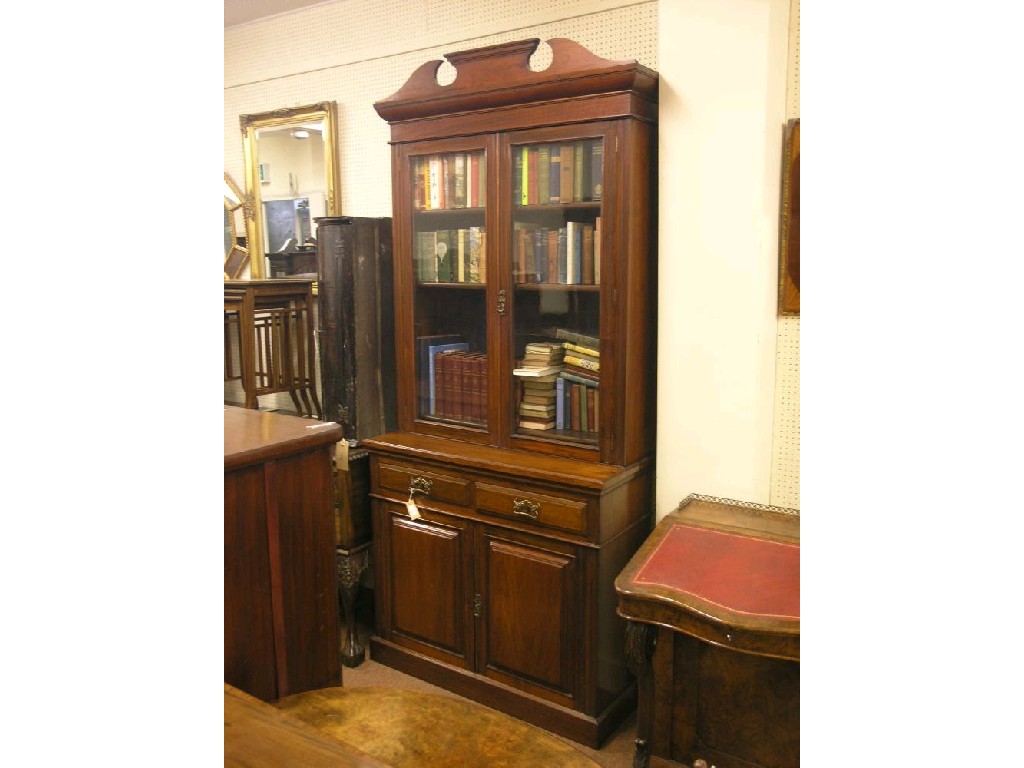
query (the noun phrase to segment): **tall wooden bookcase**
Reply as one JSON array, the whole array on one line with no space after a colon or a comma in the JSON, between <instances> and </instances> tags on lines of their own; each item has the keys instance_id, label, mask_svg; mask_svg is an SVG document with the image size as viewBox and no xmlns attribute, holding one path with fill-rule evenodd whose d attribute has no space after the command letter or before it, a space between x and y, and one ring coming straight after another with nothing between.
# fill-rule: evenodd
<instances>
[{"instance_id":1,"label":"tall wooden bookcase","mask_svg":"<svg viewBox=\"0 0 1024 768\"><path fill-rule=\"evenodd\" d=\"M445 55L457 73L449 86L436 81L440 60L423 63L400 90L374 107L391 126L398 430L368 439L374 531L376 626L371 643L372 658L583 743L598 746L635 705L635 686L624 665L624 623L616 616L613 580L651 529L653 518L656 278L654 241L657 74L633 61L606 61L566 38L549 40L553 62L543 71L531 71L529 60L541 41L532 39Z\"/></svg>"}]
</instances>

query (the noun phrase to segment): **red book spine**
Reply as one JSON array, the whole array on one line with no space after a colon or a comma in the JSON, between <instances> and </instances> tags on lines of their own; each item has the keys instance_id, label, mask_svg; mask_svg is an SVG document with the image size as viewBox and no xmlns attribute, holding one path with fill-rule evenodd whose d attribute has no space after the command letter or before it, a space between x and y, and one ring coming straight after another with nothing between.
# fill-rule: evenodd
<instances>
[{"instance_id":1,"label":"red book spine","mask_svg":"<svg viewBox=\"0 0 1024 768\"><path fill-rule=\"evenodd\" d=\"M464 385L467 403L464 414L464 418L469 421L479 421L479 362L480 356L477 352L467 356L464 369Z\"/></svg>"},{"instance_id":2,"label":"red book spine","mask_svg":"<svg viewBox=\"0 0 1024 768\"><path fill-rule=\"evenodd\" d=\"M487 422L488 406L488 359L485 353L481 356L480 371L480 417L480 421Z\"/></svg>"},{"instance_id":3,"label":"red book spine","mask_svg":"<svg viewBox=\"0 0 1024 768\"><path fill-rule=\"evenodd\" d=\"M454 351L449 353L449 358L446 363L445 368L446 401L447 417L453 419L461 419L461 352Z\"/></svg>"},{"instance_id":4,"label":"red book spine","mask_svg":"<svg viewBox=\"0 0 1024 768\"><path fill-rule=\"evenodd\" d=\"M597 433L596 416L596 390L591 387L586 387L586 400L587 418L588 432L593 433Z\"/></svg>"},{"instance_id":5,"label":"red book spine","mask_svg":"<svg viewBox=\"0 0 1024 768\"><path fill-rule=\"evenodd\" d=\"M580 390L583 385L573 384L570 391L570 429L579 431L580 427Z\"/></svg>"},{"instance_id":6,"label":"red book spine","mask_svg":"<svg viewBox=\"0 0 1024 768\"><path fill-rule=\"evenodd\" d=\"M440 352L435 356L434 367L434 384L435 392L434 415L442 418L446 416L445 399L445 374L444 369L448 355L444 352Z\"/></svg>"}]
</instances>

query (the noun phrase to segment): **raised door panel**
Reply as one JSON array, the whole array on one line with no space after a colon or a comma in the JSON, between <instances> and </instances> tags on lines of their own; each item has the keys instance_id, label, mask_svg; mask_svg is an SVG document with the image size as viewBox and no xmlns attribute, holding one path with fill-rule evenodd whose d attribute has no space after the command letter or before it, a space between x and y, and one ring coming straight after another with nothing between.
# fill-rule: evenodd
<instances>
[{"instance_id":1,"label":"raised door panel","mask_svg":"<svg viewBox=\"0 0 1024 768\"><path fill-rule=\"evenodd\" d=\"M432 519L411 520L398 505L387 505L385 509L388 547L386 571L387 589L392 597L389 610L390 640L432 657L466 668L471 666L467 625L471 618L468 596L467 548L469 536L466 522L431 514Z\"/></svg>"},{"instance_id":2,"label":"raised door panel","mask_svg":"<svg viewBox=\"0 0 1024 768\"><path fill-rule=\"evenodd\" d=\"M578 649L579 604L577 599L578 559L571 547L493 529L484 529L482 534L480 588L483 599L483 635L481 639L480 671L487 676L557 703L572 707L575 697L575 659Z\"/></svg>"}]
</instances>

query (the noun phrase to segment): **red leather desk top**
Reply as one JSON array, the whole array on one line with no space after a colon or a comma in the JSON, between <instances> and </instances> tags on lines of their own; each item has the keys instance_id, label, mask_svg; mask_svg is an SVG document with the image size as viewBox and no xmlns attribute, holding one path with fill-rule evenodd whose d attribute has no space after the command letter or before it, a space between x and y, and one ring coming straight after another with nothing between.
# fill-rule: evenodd
<instances>
[{"instance_id":1,"label":"red leather desk top","mask_svg":"<svg viewBox=\"0 0 1024 768\"><path fill-rule=\"evenodd\" d=\"M800 607L800 543L798 511L692 495L661 520L615 580L618 615L628 620L658 625L737 651L799 661Z\"/></svg>"},{"instance_id":2,"label":"red leather desk top","mask_svg":"<svg viewBox=\"0 0 1024 768\"><path fill-rule=\"evenodd\" d=\"M798 544L784 543L678 523L672 525L641 566L632 581L636 584L657 585L684 593L735 612L760 616L799 620L800 549Z\"/></svg>"}]
</instances>

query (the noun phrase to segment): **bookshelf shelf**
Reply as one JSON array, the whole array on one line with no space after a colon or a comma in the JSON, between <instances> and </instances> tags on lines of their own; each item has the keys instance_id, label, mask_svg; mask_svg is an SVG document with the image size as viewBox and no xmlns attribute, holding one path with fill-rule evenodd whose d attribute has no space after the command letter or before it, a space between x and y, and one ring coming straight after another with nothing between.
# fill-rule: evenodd
<instances>
[{"instance_id":1,"label":"bookshelf shelf","mask_svg":"<svg viewBox=\"0 0 1024 768\"><path fill-rule=\"evenodd\" d=\"M424 63L398 92L374 105L391 128L398 429L365 442L370 455L374 529L376 624L371 657L583 743L597 746L634 707L635 689L624 663L624 624L616 616L611 583L653 524L656 287L654 253L657 74L633 61L603 60L570 40L551 39L552 64L542 72L531 71L528 60L540 41L532 39L446 55L458 75L447 87L436 82L437 60Z\"/></svg>"}]
</instances>

